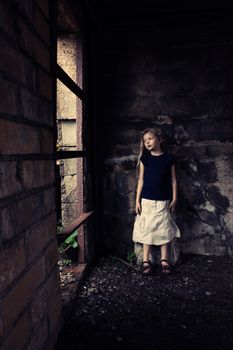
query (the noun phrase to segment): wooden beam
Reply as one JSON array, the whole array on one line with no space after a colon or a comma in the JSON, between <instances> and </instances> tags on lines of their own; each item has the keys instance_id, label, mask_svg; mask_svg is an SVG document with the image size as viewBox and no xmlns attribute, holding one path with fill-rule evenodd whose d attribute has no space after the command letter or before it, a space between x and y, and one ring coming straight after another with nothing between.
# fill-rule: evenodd
<instances>
[{"instance_id":1,"label":"wooden beam","mask_svg":"<svg viewBox=\"0 0 233 350\"><path fill-rule=\"evenodd\" d=\"M55 159L60 159L77 158L81 158L87 156L87 151L57 151L55 154Z\"/></svg>"},{"instance_id":2,"label":"wooden beam","mask_svg":"<svg viewBox=\"0 0 233 350\"><path fill-rule=\"evenodd\" d=\"M66 72L62 69L60 65L56 64L55 67L55 74L58 79L70 90L76 95L83 101L84 99L84 93L82 89L72 80Z\"/></svg>"}]
</instances>

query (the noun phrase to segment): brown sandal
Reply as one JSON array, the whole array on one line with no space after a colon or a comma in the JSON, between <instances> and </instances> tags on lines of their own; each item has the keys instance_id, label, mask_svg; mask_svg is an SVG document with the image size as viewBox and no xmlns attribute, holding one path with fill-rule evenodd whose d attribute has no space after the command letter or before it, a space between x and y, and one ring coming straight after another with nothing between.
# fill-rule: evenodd
<instances>
[{"instance_id":1,"label":"brown sandal","mask_svg":"<svg viewBox=\"0 0 233 350\"><path fill-rule=\"evenodd\" d=\"M142 268L142 274L145 275L151 275L153 271L152 269L152 265L150 260L146 260L148 261L143 261L142 264L143 265Z\"/></svg>"},{"instance_id":2,"label":"brown sandal","mask_svg":"<svg viewBox=\"0 0 233 350\"><path fill-rule=\"evenodd\" d=\"M166 259L162 259L160 260L161 272L164 274L171 274L172 272L172 267ZM166 265L162 264L162 262L166 262L168 264Z\"/></svg>"}]
</instances>

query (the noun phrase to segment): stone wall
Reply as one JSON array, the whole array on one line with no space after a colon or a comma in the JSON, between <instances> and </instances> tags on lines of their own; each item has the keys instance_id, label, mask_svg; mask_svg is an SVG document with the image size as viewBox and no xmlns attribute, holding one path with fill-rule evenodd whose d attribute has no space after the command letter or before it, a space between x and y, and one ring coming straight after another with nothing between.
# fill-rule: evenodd
<instances>
[{"instance_id":1,"label":"stone wall","mask_svg":"<svg viewBox=\"0 0 233 350\"><path fill-rule=\"evenodd\" d=\"M57 113L58 139L59 149L65 151L82 150L82 101L63 84L58 79L57 84ZM59 164L61 179L61 199L62 221L63 226L65 226L76 218L83 210L83 166L82 159L71 158L69 159L60 160ZM58 64L61 66L74 82L81 86L82 82L82 63L80 56L81 47L79 46L78 33L65 34L60 34L58 38Z\"/></svg>"},{"instance_id":2,"label":"stone wall","mask_svg":"<svg viewBox=\"0 0 233 350\"><path fill-rule=\"evenodd\" d=\"M55 180L53 155L55 148L54 118L52 114L52 104L53 88L51 76L51 62L50 19L48 1L10 1L0 1L0 43L1 47L0 62L0 93L1 97L0 110L0 232L0 350L34 349L52 349L61 325L61 299L57 266L57 247L54 180Z\"/></svg>"},{"instance_id":3,"label":"stone wall","mask_svg":"<svg viewBox=\"0 0 233 350\"><path fill-rule=\"evenodd\" d=\"M132 249L132 229L135 216L134 212L137 174L136 163L139 147L139 134L144 128L158 126L162 127L167 134L170 152L176 155L179 192L179 201L176 219L182 234L179 245L183 253L212 254L218 255L233 254L232 226L233 218L232 162L233 138L232 66L233 48L232 13L225 11L163 15L151 22L132 25L105 30L101 37L101 75L100 80L101 92L99 96L101 100L99 114L102 121L103 139L103 150L105 166L104 175L104 235L105 247L113 253L124 255Z\"/></svg>"}]
</instances>

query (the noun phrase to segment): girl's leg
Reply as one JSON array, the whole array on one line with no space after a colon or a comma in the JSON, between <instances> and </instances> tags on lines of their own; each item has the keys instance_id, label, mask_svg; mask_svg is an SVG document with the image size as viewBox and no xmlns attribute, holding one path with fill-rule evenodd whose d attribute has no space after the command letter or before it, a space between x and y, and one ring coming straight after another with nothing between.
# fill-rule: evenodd
<instances>
[{"instance_id":1,"label":"girl's leg","mask_svg":"<svg viewBox=\"0 0 233 350\"><path fill-rule=\"evenodd\" d=\"M163 244L165 245L161 245L161 260L164 260L162 259L167 260L168 258L168 244ZM165 261L164 263L166 263Z\"/></svg>"},{"instance_id":2,"label":"girl's leg","mask_svg":"<svg viewBox=\"0 0 233 350\"><path fill-rule=\"evenodd\" d=\"M171 267L168 261L168 244L163 244L165 245L161 245L161 264L162 272L165 273L171 273Z\"/></svg>"},{"instance_id":3,"label":"girl's leg","mask_svg":"<svg viewBox=\"0 0 233 350\"><path fill-rule=\"evenodd\" d=\"M143 244L143 261L147 261L149 260L149 256L151 248L151 246L146 244Z\"/></svg>"},{"instance_id":4,"label":"girl's leg","mask_svg":"<svg viewBox=\"0 0 233 350\"><path fill-rule=\"evenodd\" d=\"M152 272L152 268L151 264L149 260L149 256L151 248L151 246L146 244L143 244L143 269L142 273L145 275L150 275Z\"/></svg>"}]
</instances>

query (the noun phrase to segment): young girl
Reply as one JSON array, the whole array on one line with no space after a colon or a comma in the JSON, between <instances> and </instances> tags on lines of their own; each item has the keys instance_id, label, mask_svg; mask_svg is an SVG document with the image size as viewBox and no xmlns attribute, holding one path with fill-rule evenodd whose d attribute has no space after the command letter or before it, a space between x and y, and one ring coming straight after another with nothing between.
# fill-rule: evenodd
<instances>
[{"instance_id":1,"label":"young girl","mask_svg":"<svg viewBox=\"0 0 233 350\"><path fill-rule=\"evenodd\" d=\"M136 198L136 205L135 209L137 216L134 224L133 237L133 241L143 243L143 274L148 275L152 273L152 266L149 257L151 245L157 245L161 246L161 257L160 264L163 273L171 273L171 266L168 261L168 244L175 237L180 237L180 232L172 218L170 212L174 211L177 200L177 186L174 157L165 151L165 139L161 130L156 128L144 130L141 135L140 152L138 159L139 175Z\"/></svg>"}]
</instances>

